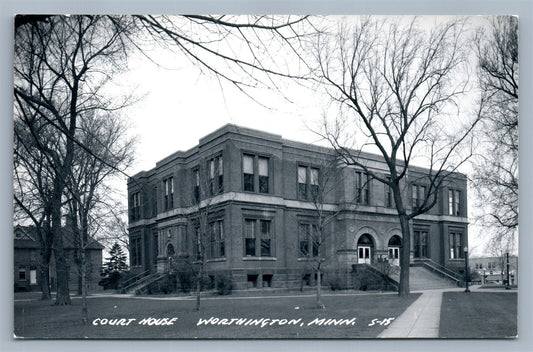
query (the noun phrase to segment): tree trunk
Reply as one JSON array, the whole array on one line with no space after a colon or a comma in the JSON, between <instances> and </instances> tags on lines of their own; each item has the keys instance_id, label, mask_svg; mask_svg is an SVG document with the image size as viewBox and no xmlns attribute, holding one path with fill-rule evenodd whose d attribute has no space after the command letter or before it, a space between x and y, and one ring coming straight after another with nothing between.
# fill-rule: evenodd
<instances>
[{"instance_id":1,"label":"tree trunk","mask_svg":"<svg viewBox=\"0 0 533 352\"><path fill-rule=\"evenodd\" d=\"M410 292L409 284L409 280L410 248L410 231L408 218L406 214L400 214L399 216L402 234L402 242L400 264L400 275L399 296L408 296Z\"/></svg>"},{"instance_id":2,"label":"tree trunk","mask_svg":"<svg viewBox=\"0 0 533 352\"><path fill-rule=\"evenodd\" d=\"M44 300L51 300L50 279L50 272L51 247L51 241L46 241L51 239L50 229L49 226L45 226L45 228L37 228L37 235L39 242L40 248L39 267L38 271L39 279L39 284L42 292L41 299Z\"/></svg>"},{"instance_id":3,"label":"tree trunk","mask_svg":"<svg viewBox=\"0 0 533 352\"><path fill-rule=\"evenodd\" d=\"M82 321L85 326L88 322L87 294L87 274L86 249L88 242L87 214L80 208L80 216L81 228L79 232L80 254L81 258L80 277L81 286L82 306Z\"/></svg>"},{"instance_id":4,"label":"tree trunk","mask_svg":"<svg viewBox=\"0 0 533 352\"><path fill-rule=\"evenodd\" d=\"M86 259L84 247L84 243L82 240L81 258L81 262L82 268L81 272L82 296L82 321L85 326L88 322L88 318L87 297L86 272Z\"/></svg>"},{"instance_id":5,"label":"tree trunk","mask_svg":"<svg viewBox=\"0 0 533 352\"><path fill-rule=\"evenodd\" d=\"M321 269L319 265L317 272L317 308L321 309L325 309L325 307L322 302L321 299L321 284L322 286L321 277Z\"/></svg>"},{"instance_id":6,"label":"tree trunk","mask_svg":"<svg viewBox=\"0 0 533 352\"><path fill-rule=\"evenodd\" d=\"M199 272L197 280L196 297L196 310L199 311L200 309L200 299L201 287L203 272L203 265L200 265Z\"/></svg>"},{"instance_id":7,"label":"tree trunk","mask_svg":"<svg viewBox=\"0 0 533 352\"><path fill-rule=\"evenodd\" d=\"M54 249L54 253L56 265L57 294L55 304L58 305L67 305L71 304L69 292L68 275L68 268L65 257L62 232L61 219L61 192L59 192L59 196L56 195L52 207L52 226Z\"/></svg>"},{"instance_id":8,"label":"tree trunk","mask_svg":"<svg viewBox=\"0 0 533 352\"><path fill-rule=\"evenodd\" d=\"M41 300L51 300L50 283L50 276L49 272L50 268L50 259L51 255L50 253L50 249L41 248L40 251L39 275L40 286L42 294L41 296Z\"/></svg>"}]
</instances>

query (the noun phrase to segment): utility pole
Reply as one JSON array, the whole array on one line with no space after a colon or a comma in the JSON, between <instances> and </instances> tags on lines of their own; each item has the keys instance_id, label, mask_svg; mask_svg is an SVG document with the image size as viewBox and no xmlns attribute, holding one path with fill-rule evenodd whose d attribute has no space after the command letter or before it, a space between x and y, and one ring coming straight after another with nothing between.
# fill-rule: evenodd
<instances>
[{"instance_id":1,"label":"utility pole","mask_svg":"<svg viewBox=\"0 0 533 352\"><path fill-rule=\"evenodd\" d=\"M506 256L506 266L507 270L506 279L506 290L509 290L510 288L510 275L509 271L510 267L509 260L509 254L507 251Z\"/></svg>"},{"instance_id":2,"label":"utility pole","mask_svg":"<svg viewBox=\"0 0 533 352\"><path fill-rule=\"evenodd\" d=\"M470 292L468 284L469 277L468 262L468 248L466 245L464 248L464 252L465 270L465 291L463 292Z\"/></svg>"}]
</instances>

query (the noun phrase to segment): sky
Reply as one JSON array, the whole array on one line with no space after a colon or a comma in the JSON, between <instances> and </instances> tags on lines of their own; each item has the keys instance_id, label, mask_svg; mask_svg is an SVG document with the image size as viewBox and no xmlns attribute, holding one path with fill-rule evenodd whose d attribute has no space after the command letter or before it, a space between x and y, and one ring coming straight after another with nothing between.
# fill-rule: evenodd
<instances>
[{"instance_id":1,"label":"sky","mask_svg":"<svg viewBox=\"0 0 533 352\"><path fill-rule=\"evenodd\" d=\"M136 165L129 171L133 174L153 168L156 162L178 150L187 150L198 144L199 139L228 123L257 129L281 135L285 138L311 143L319 141L317 135L310 130L320 118L322 110L314 92L294 82L287 81L282 92L261 88L250 92L259 103L248 97L233 86L204 73L181 55L175 55L164 51L148 52L164 67L158 66L142 55L136 53L129 62L129 71L119 78L123 90L134 90L140 101L127 109L126 114L132 128L133 135L137 132L138 141Z\"/></svg>"},{"instance_id":2,"label":"sky","mask_svg":"<svg viewBox=\"0 0 533 352\"><path fill-rule=\"evenodd\" d=\"M139 100L123 112L131 127L130 133L137 138L136 157L135 164L126 172L131 176L141 171L152 169L158 161L179 150L187 150L198 144L199 139L228 123L239 125L281 135L285 138L302 142L326 145L313 130L317 130L325 108L326 99L315 91L308 89L292 81L284 81L282 91L278 92L266 89L252 90L252 95L260 104L245 95L234 87L208 74L201 73L198 68L182 55L177 55L166 50L152 49L146 52L157 64L140 53L133 54L128 61L128 71L117 77L114 88L118 92L133 92ZM484 247L483 229L472 223L469 227L469 238L472 255L481 255ZM437 18L430 16L421 20L426 26L431 26ZM471 216L475 202L472 191L469 195L469 212ZM118 188L125 194L127 181L123 178Z\"/></svg>"}]
</instances>

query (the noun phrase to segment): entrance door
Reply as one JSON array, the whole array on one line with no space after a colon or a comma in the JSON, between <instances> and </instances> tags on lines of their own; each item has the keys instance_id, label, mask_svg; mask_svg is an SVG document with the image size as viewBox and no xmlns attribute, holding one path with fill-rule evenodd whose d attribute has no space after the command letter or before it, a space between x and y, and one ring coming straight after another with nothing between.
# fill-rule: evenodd
<instances>
[{"instance_id":1,"label":"entrance door","mask_svg":"<svg viewBox=\"0 0 533 352\"><path fill-rule=\"evenodd\" d=\"M399 266L399 247L389 247L388 252L389 252L388 255L389 263L396 266Z\"/></svg>"},{"instance_id":2,"label":"entrance door","mask_svg":"<svg viewBox=\"0 0 533 352\"><path fill-rule=\"evenodd\" d=\"M371 262L371 247L369 246L358 246L358 264L370 264Z\"/></svg>"}]
</instances>

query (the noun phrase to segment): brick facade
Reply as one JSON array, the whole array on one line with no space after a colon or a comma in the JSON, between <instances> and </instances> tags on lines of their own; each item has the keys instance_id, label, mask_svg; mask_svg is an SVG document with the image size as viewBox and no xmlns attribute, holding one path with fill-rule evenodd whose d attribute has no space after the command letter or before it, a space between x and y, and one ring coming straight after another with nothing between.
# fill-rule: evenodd
<instances>
[{"instance_id":1,"label":"brick facade","mask_svg":"<svg viewBox=\"0 0 533 352\"><path fill-rule=\"evenodd\" d=\"M236 288L263 287L296 287L313 281L312 260L302 255L302 247L311 257L312 245L302 242L302 234L307 225L316 226L317 210L309 195L314 191L317 175L328 168L330 176L321 187L327 190L321 203L325 213L335 215L325 230L329 239L320 250L324 259L325 279L348 274L353 264L367 262L373 265L384 258L396 265L394 257L401 242L401 233L395 210L384 185L376 180L361 183L365 176L357 173L363 171L348 167L329 167L334 157L331 149L282 139L281 136L231 125L227 125L205 137L191 150L175 153L157 163L154 169L139 173L128 181L130 245L131 267L133 271L165 271L170 259L193 257L198 214L201 208L208 209L208 219L217 236L223 232L223 242L218 236L206 265L206 273L230 272ZM448 186L440 190L437 204L426 214L418 216L412 223L411 260L426 258L446 267L457 268L464 266L462 248L467 245L467 181L464 175L454 174ZM423 169L412 167L402 189L410 196L414 186L423 190L424 184L417 181L423 173ZM386 166L378 155L360 153L369 168L386 177Z\"/></svg>"},{"instance_id":2,"label":"brick facade","mask_svg":"<svg viewBox=\"0 0 533 352\"><path fill-rule=\"evenodd\" d=\"M16 226L14 233L14 287L16 291L20 290L29 291L40 291L40 286L38 270L40 263L40 246L35 237L34 228L30 226ZM98 242L93 240L88 246L86 253L86 260L88 264L87 277L87 289L90 291L99 291L103 288L97 284L101 279L100 274L100 270L102 266L102 251L104 247ZM80 283L80 277L78 268L74 261L75 251L71 241L68 237L64 240L66 244L64 248L67 265L69 269L69 289L76 292ZM50 260L50 283L52 291L55 291L56 276L55 261L53 254Z\"/></svg>"}]
</instances>

